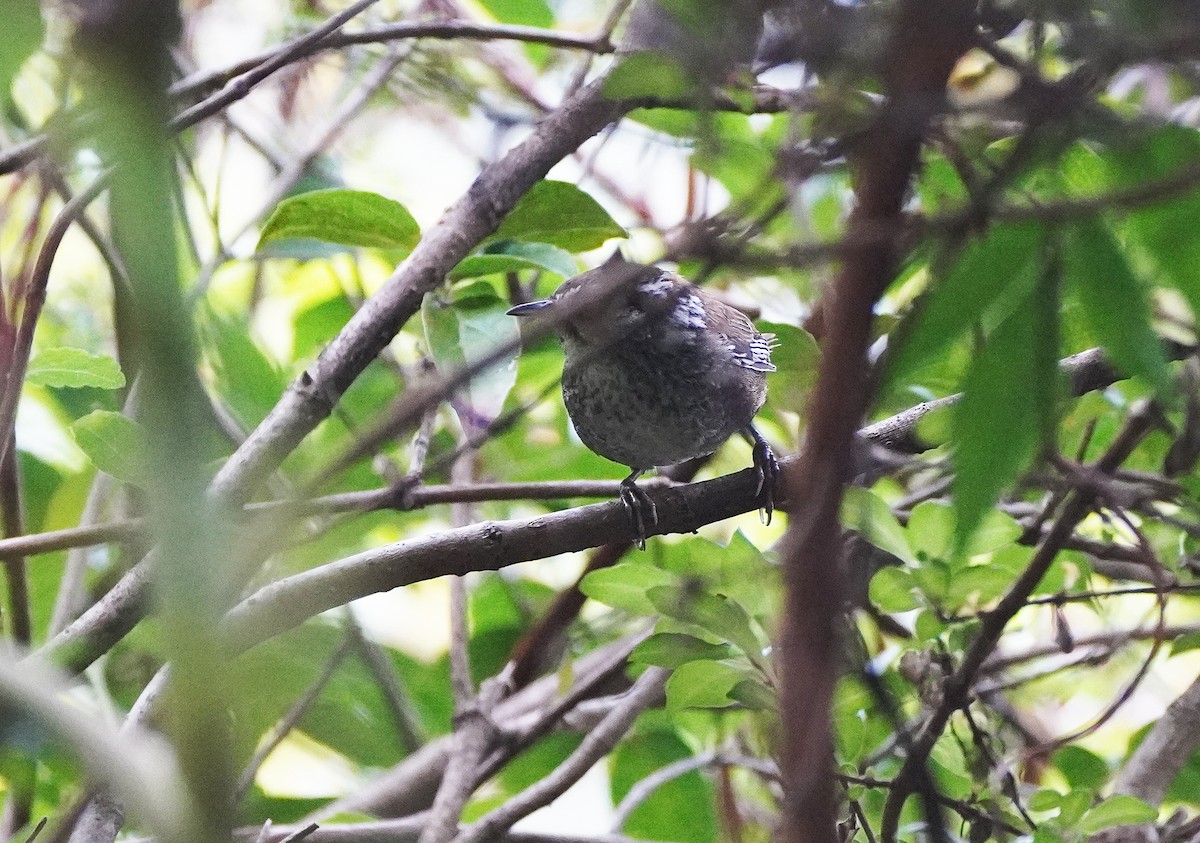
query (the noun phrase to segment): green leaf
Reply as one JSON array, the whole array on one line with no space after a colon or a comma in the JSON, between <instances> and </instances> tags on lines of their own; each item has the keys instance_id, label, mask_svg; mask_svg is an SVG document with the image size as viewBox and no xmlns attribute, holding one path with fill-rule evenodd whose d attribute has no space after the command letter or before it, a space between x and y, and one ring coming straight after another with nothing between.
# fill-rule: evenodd
<instances>
[{"instance_id":1,"label":"green leaf","mask_svg":"<svg viewBox=\"0 0 1200 843\"><path fill-rule=\"evenodd\" d=\"M631 660L639 663L674 668L691 661L702 660L711 660L716 661L731 657L734 651L727 645L709 643L693 636L682 633L664 633L655 634L637 646L631 655Z\"/></svg>"},{"instance_id":2,"label":"green leaf","mask_svg":"<svg viewBox=\"0 0 1200 843\"><path fill-rule=\"evenodd\" d=\"M903 612L918 608L920 604L914 593L915 585L911 573L904 568L893 566L886 566L877 571L871 579L869 587L869 597L872 603L882 611L888 613Z\"/></svg>"},{"instance_id":3,"label":"green leaf","mask_svg":"<svg viewBox=\"0 0 1200 843\"><path fill-rule=\"evenodd\" d=\"M463 391L467 406L455 405L464 424L471 430L482 429L499 417L508 394L516 382L519 329L515 320L505 315L509 305L499 297L491 285L480 280L453 288L449 303L432 294L426 295L422 305L422 321L428 346L439 371L445 375L480 366L502 346L510 345L512 350L506 357L480 370Z\"/></svg>"},{"instance_id":4,"label":"green leaf","mask_svg":"<svg viewBox=\"0 0 1200 843\"><path fill-rule=\"evenodd\" d=\"M1103 345L1118 368L1125 374L1142 377L1163 394L1171 389L1171 381L1167 361L1158 338L1151 325L1151 311L1145 287L1134 274L1122 250L1104 226L1098 220L1085 220L1072 227L1066 240L1064 263L1073 296L1097 340Z\"/></svg>"},{"instance_id":5,"label":"green leaf","mask_svg":"<svg viewBox=\"0 0 1200 843\"><path fill-rule=\"evenodd\" d=\"M859 533L873 545L906 562L916 563L917 559L910 546L906 532L883 499L869 489L857 486L846 489L842 503L840 517L844 526Z\"/></svg>"},{"instance_id":6,"label":"green leaf","mask_svg":"<svg viewBox=\"0 0 1200 843\"><path fill-rule=\"evenodd\" d=\"M595 199L574 185L564 182L545 180L534 185L516 205L503 221L489 242L507 239L551 244L574 253L598 248L611 238L626 237L628 233L613 220Z\"/></svg>"},{"instance_id":7,"label":"green leaf","mask_svg":"<svg viewBox=\"0 0 1200 843\"><path fill-rule=\"evenodd\" d=\"M652 792L632 813L619 831L632 838L690 843L714 843L719 839L718 824L713 783L700 771L694 770L666 782ZM612 801L618 804L635 785L666 765L691 757L693 753L677 734L667 729L639 730L622 741L612 753L609 774Z\"/></svg>"},{"instance_id":8,"label":"green leaf","mask_svg":"<svg viewBox=\"0 0 1200 843\"><path fill-rule=\"evenodd\" d=\"M1156 277L1173 286L1186 298L1194 312L1200 313L1200 236L1200 194L1194 188L1177 196L1165 195L1161 200L1132 210L1125 225L1132 251L1153 266ZM1168 124L1157 129L1136 143L1123 148L1107 151L1101 158L1110 190L1137 188L1150 182L1170 180L1187 168L1194 167L1200 160L1200 137L1193 128Z\"/></svg>"},{"instance_id":9,"label":"green leaf","mask_svg":"<svg viewBox=\"0 0 1200 843\"><path fill-rule=\"evenodd\" d=\"M547 28L553 26L554 22L553 12L544 0L479 0L480 4L498 21L504 23Z\"/></svg>"},{"instance_id":10,"label":"green leaf","mask_svg":"<svg viewBox=\"0 0 1200 843\"><path fill-rule=\"evenodd\" d=\"M690 584L653 587L647 591L646 596L655 609L664 615L694 624L737 647L753 660L761 660L764 646L754 629L750 616L740 604L726 596L698 590Z\"/></svg>"},{"instance_id":11,"label":"green leaf","mask_svg":"<svg viewBox=\"0 0 1200 843\"><path fill-rule=\"evenodd\" d=\"M955 463L957 470L954 484L955 532L955 552L965 553L970 538L1001 493L1027 467L1038 448L1051 435L1057 382L1057 310L1053 284L1046 281L1023 301L1011 315L997 327L973 361L964 383L964 395L955 413Z\"/></svg>"},{"instance_id":12,"label":"green leaf","mask_svg":"<svg viewBox=\"0 0 1200 843\"><path fill-rule=\"evenodd\" d=\"M743 671L722 662L706 661L694 661L683 665L673 672L666 685L667 706L670 711L677 712L690 708L726 708L734 703L729 694L746 676Z\"/></svg>"},{"instance_id":13,"label":"green leaf","mask_svg":"<svg viewBox=\"0 0 1200 843\"><path fill-rule=\"evenodd\" d=\"M117 412L98 410L75 421L71 428L76 442L97 468L121 481L138 486L145 485L148 469L145 459L145 433L141 426Z\"/></svg>"},{"instance_id":14,"label":"green leaf","mask_svg":"<svg viewBox=\"0 0 1200 843\"><path fill-rule=\"evenodd\" d=\"M1200 632L1182 634L1173 640L1170 652L1172 656L1183 653L1200 649Z\"/></svg>"},{"instance_id":15,"label":"green leaf","mask_svg":"<svg viewBox=\"0 0 1200 843\"><path fill-rule=\"evenodd\" d=\"M646 593L653 588L678 585L677 581L670 573L643 563L621 563L609 568L593 571L585 576L579 587L584 595L607 605L641 615L655 614L656 610Z\"/></svg>"},{"instance_id":16,"label":"green leaf","mask_svg":"<svg viewBox=\"0 0 1200 843\"><path fill-rule=\"evenodd\" d=\"M420 230L415 220L403 205L376 193L344 189L330 189L309 192L281 201L263 227L257 247L260 251L266 244L282 240L308 238L351 246L397 249L406 252L414 248L420 237Z\"/></svg>"},{"instance_id":17,"label":"green leaf","mask_svg":"<svg viewBox=\"0 0 1200 843\"><path fill-rule=\"evenodd\" d=\"M1057 809L1061 802L1061 794L1057 791L1048 788L1044 788L1037 791L1029 798L1028 805L1029 809L1035 811L1047 811Z\"/></svg>"},{"instance_id":18,"label":"green leaf","mask_svg":"<svg viewBox=\"0 0 1200 843\"><path fill-rule=\"evenodd\" d=\"M912 508L906 530L910 545L919 553L930 559L940 559L946 557L950 549L954 526L954 516L950 506L934 501L925 501Z\"/></svg>"},{"instance_id":19,"label":"green leaf","mask_svg":"<svg viewBox=\"0 0 1200 843\"><path fill-rule=\"evenodd\" d=\"M657 52L637 52L623 58L603 82L602 91L603 97L613 100L636 99L647 97L665 100L686 96L695 86L679 63L666 54Z\"/></svg>"},{"instance_id":20,"label":"green leaf","mask_svg":"<svg viewBox=\"0 0 1200 843\"><path fill-rule=\"evenodd\" d=\"M41 45L45 31L40 4L29 0L0 0L0 13L5 24L0 30L0 103L11 102L11 87L14 79L24 63Z\"/></svg>"},{"instance_id":21,"label":"green leaf","mask_svg":"<svg viewBox=\"0 0 1200 843\"><path fill-rule=\"evenodd\" d=\"M947 559L955 529L955 517L952 507L936 501L924 501L912 510L907 527L907 535L913 547L930 559ZM1025 532L1012 516L993 508L985 513L962 554L963 559L992 552L1008 545L1017 540Z\"/></svg>"},{"instance_id":22,"label":"green leaf","mask_svg":"<svg viewBox=\"0 0 1200 843\"><path fill-rule=\"evenodd\" d=\"M811 334L798 327L781 323L760 323L760 330L775 334L779 344L772 354L772 361L776 367L776 371L768 375L768 392L772 405L804 416L808 409L808 398L818 370L819 348Z\"/></svg>"},{"instance_id":23,"label":"green leaf","mask_svg":"<svg viewBox=\"0 0 1200 843\"><path fill-rule=\"evenodd\" d=\"M518 241L501 241L490 245L481 253L467 257L450 272L449 278L453 281L501 273L535 269L543 269L565 278L576 274L579 270L578 264L573 256L567 251L545 243L529 243Z\"/></svg>"},{"instance_id":24,"label":"green leaf","mask_svg":"<svg viewBox=\"0 0 1200 843\"><path fill-rule=\"evenodd\" d=\"M985 311L1011 300L1024 298L1037 282L1044 255L1042 246L1045 236L1043 226L1035 223L1016 223L993 226L985 238L969 245L943 278L937 281L919 303L916 312L902 324L883 364L882 395L903 382L911 373L943 351L969 328L978 324Z\"/></svg>"},{"instance_id":25,"label":"green leaf","mask_svg":"<svg viewBox=\"0 0 1200 843\"><path fill-rule=\"evenodd\" d=\"M118 364L113 358L102 355L93 355L81 349L60 347L41 350L29 363L26 378L28 382L51 387L93 387L107 389L116 389L125 385L126 380Z\"/></svg>"},{"instance_id":26,"label":"green leaf","mask_svg":"<svg viewBox=\"0 0 1200 843\"><path fill-rule=\"evenodd\" d=\"M1085 813L1080 821L1080 829L1086 834L1093 834L1108 828L1124 825L1132 825L1151 822L1158 818L1158 810L1133 796L1118 794L1109 797Z\"/></svg>"},{"instance_id":27,"label":"green leaf","mask_svg":"<svg viewBox=\"0 0 1200 843\"><path fill-rule=\"evenodd\" d=\"M1108 765L1103 758L1080 746L1068 745L1055 752L1051 762L1061 771L1068 784L1073 788L1090 788L1094 790L1104 786L1111 775Z\"/></svg>"},{"instance_id":28,"label":"green leaf","mask_svg":"<svg viewBox=\"0 0 1200 843\"><path fill-rule=\"evenodd\" d=\"M777 711L778 705L775 693L760 679L756 677L744 678L727 693L728 697L751 711Z\"/></svg>"},{"instance_id":29,"label":"green leaf","mask_svg":"<svg viewBox=\"0 0 1200 843\"><path fill-rule=\"evenodd\" d=\"M1057 819L1063 826L1068 827L1076 824L1091 805L1093 793L1089 788L1074 788L1060 799L1060 812Z\"/></svg>"}]
</instances>

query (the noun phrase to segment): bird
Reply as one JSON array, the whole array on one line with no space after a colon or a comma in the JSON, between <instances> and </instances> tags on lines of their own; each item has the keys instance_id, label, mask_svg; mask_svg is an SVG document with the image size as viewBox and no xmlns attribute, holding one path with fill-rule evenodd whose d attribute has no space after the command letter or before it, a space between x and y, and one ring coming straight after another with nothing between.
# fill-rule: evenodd
<instances>
[{"instance_id":1,"label":"bird","mask_svg":"<svg viewBox=\"0 0 1200 843\"><path fill-rule=\"evenodd\" d=\"M775 335L758 332L750 318L670 270L629 261L618 250L600 266L566 280L549 298L517 305L506 312L515 317L537 316L557 334L566 358L561 383L565 408L580 439L593 452L630 468L630 474L620 484L620 498L629 513L638 546L644 550L647 528L658 524L655 505L636 482L646 471L710 454L739 431L751 442L759 499L765 523L770 523L779 468L773 449L752 422L767 397L766 374L776 370L770 359Z\"/></svg>"}]
</instances>

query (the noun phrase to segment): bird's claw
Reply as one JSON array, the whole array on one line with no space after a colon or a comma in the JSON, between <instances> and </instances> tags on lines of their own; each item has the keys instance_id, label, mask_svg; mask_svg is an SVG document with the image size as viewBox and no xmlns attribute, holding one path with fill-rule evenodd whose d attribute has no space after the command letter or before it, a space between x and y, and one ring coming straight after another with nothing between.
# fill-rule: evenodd
<instances>
[{"instance_id":1,"label":"bird's claw","mask_svg":"<svg viewBox=\"0 0 1200 843\"><path fill-rule=\"evenodd\" d=\"M760 436L755 436L752 453L754 471L757 481L755 496L761 501L760 519L764 525L770 525L775 507L775 493L780 470L779 463L769 443Z\"/></svg>"},{"instance_id":2,"label":"bird's claw","mask_svg":"<svg viewBox=\"0 0 1200 843\"><path fill-rule=\"evenodd\" d=\"M627 511L635 536L635 543L640 550L645 550L647 531L647 526L652 527L658 524L657 510L653 502L644 490L637 486L635 482L628 480L621 483L620 490L620 499Z\"/></svg>"}]
</instances>

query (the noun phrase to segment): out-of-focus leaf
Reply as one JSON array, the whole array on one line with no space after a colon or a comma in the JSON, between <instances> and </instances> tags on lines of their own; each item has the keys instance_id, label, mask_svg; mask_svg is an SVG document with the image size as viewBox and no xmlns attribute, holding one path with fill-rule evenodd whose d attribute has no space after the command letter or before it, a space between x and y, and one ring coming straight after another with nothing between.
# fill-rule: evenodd
<instances>
[{"instance_id":1,"label":"out-of-focus leaf","mask_svg":"<svg viewBox=\"0 0 1200 843\"><path fill-rule=\"evenodd\" d=\"M45 31L40 4L26 0L0 0L0 14L4 23L0 30L0 104L8 102L13 80L24 63L41 45Z\"/></svg>"},{"instance_id":2,"label":"out-of-focus leaf","mask_svg":"<svg viewBox=\"0 0 1200 843\"><path fill-rule=\"evenodd\" d=\"M258 243L259 248L276 241L300 238L307 238L352 246L387 248L408 251L415 246L420 236L419 226L404 205L372 192L341 189L330 189L309 192L281 201L264 225Z\"/></svg>"},{"instance_id":3,"label":"out-of-focus leaf","mask_svg":"<svg viewBox=\"0 0 1200 843\"><path fill-rule=\"evenodd\" d=\"M749 709L755 711L773 711L777 709L777 701L775 695L762 680L755 677L745 678L736 685L728 693L729 698Z\"/></svg>"},{"instance_id":4,"label":"out-of-focus leaf","mask_svg":"<svg viewBox=\"0 0 1200 843\"><path fill-rule=\"evenodd\" d=\"M481 280L452 289L451 301L446 302L433 295L427 295L422 306L422 318L427 344L439 371L446 375L479 366L502 346L508 345L513 349L507 357L479 371L464 390L466 406L457 401L454 406L464 424L471 430L483 429L500 415L506 398L517 378L516 356L519 331L516 320L506 315L507 303L501 300L491 285Z\"/></svg>"},{"instance_id":5,"label":"out-of-focus leaf","mask_svg":"<svg viewBox=\"0 0 1200 843\"><path fill-rule=\"evenodd\" d=\"M689 708L726 708L734 703L728 694L747 676L742 670L722 662L706 661L695 661L684 664L673 672L667 683L666 692L668 710L677 712Z\"/></svg>"},{"instance_id":6,"label":"out-of-focus leaf","mask_svg":"<svg viewBox=\"0 0 1200 843\"><path fill-rule=\"evenodd\" d=\"M778 344L772 352L772 361L776 367L776 372L768 374L769 396L773 405L804 415L807 411L808 399L818 369L819 349L814 338L809 333L798 327L775 323L763 323L758 326L763 331L775 334Z\"/></svg>"},{"instance_id":7,"label":"out-of-focus leaf","mask_svg":"<svg viewBox=\"0 0 1200 843\"><path fill-rule=\"evenodd\" d=\"M1094 795L1092 790L1088 788L1074 788L1060 799L1060 812L1057 819L1060 824L1068 827L1076 824L1090 806Z\"/></svg>"},{"instance_id":8,"label":"out-of-focus leaf","mask_svg":"<svg viewBox=\"0 0 1200 843\"><path fill-rule=\"evenodd\" d=\"M1033 222L995 225L983 239L969 244L945 276L939 279L918 306L918 310L903 324L885 359L881 394L902 383L906 377L957 339L971 326L977 324L987 310L1003 300L1019 301L1025 298L1036 283L1042 267L1044 229Z\"/></svg>"},{"instance_id":9,"label":"out-of-focus leaf","mask_svg":"<svg viewBox=\"0 0 1200 843\"><path fill-rule=\"evenodd\" d=\"M600 247L609 239L627 236L627 232L612 219L596 200L573 184L558 181L544 180L534 185L516 205L503 221L489 242L500 240L519 240L529 242L546 243L574 252L585 251Z\"/></svg>"},{"instance_id":10,"label":"out-of-focus leaf","mask_svg":"<svg viewBox=\"0 0 1200 843\"><path fill-rule=\"evenodd\" d=\"M880 569L872 578L869 585L869 597L872 603L884 612L904 612L920 607L920 602L913 593L916 586L911 573L904 568L888 566Z\"/></svg>"},{"instance_id":11,"label":"out-of-focus leaf","mask_svg":"<svg viewBox=\"0 0 1200 843\"><path fill-rule=\"evenodd\" d=\"M631 837L685 843L714 843L718 838L718 829L712 784L698 771L692 771L661 785L635 810L619 831ZM636 784L668 764L691 757L692 753L680 737L665 728L636 732L621 743L612 754L609 772L612 800L616 803L623 799Z\"/></svg>"},{"instance_id":12,"label":"out-of-focus leaf","mask_svg":"<svg viewBox=\"0 0 1200 843\"><path fill-rule=\"evenodd\" d=\"M1087 788L1098 789L1107 784L1111 772L1105 760L1087 749L1076 745L1068 745L1055 752L1051 762L1062 774L1072 788Z\"/></svg>"},{"instance_id":13,"label":"out-of-focus leaf","mask_svg":"<svg viewBox=\"0 0 1200 843\"><path fill-rule=\"evenodd\" d=\"M917 561L910 545L905 531L884 500L870 490L862 487L850 487L845 492L842 503L840 517L844 526L857 532L873 545L906 562L913 563Z\"/></svg>"},{"instance_id":14,"label":"out-of-focus leaf","mask_svg":"<svg viewBox=\"0 0 1200 843\"><path fill-rule=\"evenodd\" d=\"M949 552L955 528L955 519L952 507L935 501L924 501L912 509L906 532L913 547L931 559L945 559ZM963 556L967 558L995 551L1017 540L1023 533L1023 528L1010 516L1003 512L993 509L986 512L963 552Z\"/></svg>"},{"instance_id":15,"label":"out-of-focus leaf","mask_svg":"<svg viewBox=\"0 0 1200 843\"><path fill-rule=\"evenodd\" d=\"M674 668L691 661L702 660L719 660L731 657L735 652L725 644L713 644L684 633L671 633L663 632L654 635L639 644L631 656L631 660L639 663Z\"/></svg>"},{"instance_id":16,"label":"out-of-focus leaf","mask_svg":"<svg viewBox=\"0 0 1200 843\"><path fill-rule=\"evenodd\" d=\"M565 250L549 244L517 241L502 241L490 245L481 253L467 257L451 271L449 278L453 281L501 273L533 269L542 269L563 277L568 277L578 273L579 267L574 257Z\"/></svg>"},{"instance_id":17,"label":"out-of-focus leaf","mask_svg":"<svg viewBox=\"0 0 1200 843\"><path fill-rule=\"evenodd\" d=\"M480 4L498 21L504 23L540 27L551 27L554 23L554 14L550 8L544 0L479 0Z\"/></svg>"},{"instance_id":18,"label":"out-of-focus leaf","mask_svg":"<svg viewBox=\"0 0 1200 843\"><path fill-rule=\"evenodd\" d=\"M1118 368L1126 374L1140 376L1162 393L1167 393L1171 384L1167 361L1158 338L1151 326L1151 313L1146 290L1134 274L1123 252L1111 235L1098 220L1085 220L1072 227L1066 240L1063 258L1070 289L1096 338L1105 348Z\"/></svg>"},{"instance_id":19,"label":"out-of-focus leaf","mask_svg":"<svg viewBox=\"0 0 1200 843\"><path fill-rule=\"evenodd\" d=\"M1122 794L1114 794L1086 812L1079 822L1080 830L1090 835L1111 827L1152 822L1158 818L1158 810L1133 796Z\"/></svg>"},{"instance_id":20,"label":"out-of-focus leaf","mask_svg":"<svg viewBox=\"0 0 1200 843\"><path fill-rule=\"evenodd\" d=\"M666 616L694 624L741 649L751 659L756 660L762 658L763 644L755 630L750 616L742 606L727 596L700 590L687 583L680 586L659 586L650 589L646 595L653 607Z\"/></svg>"},{"instance_id":21,"label":"out-of-focus leaf","mask_svg":"<svg viewBox=\"0 0 1200 843\"><path fill-rule=\"evenodd\" d=\"M622 563L608 568L590 572L580 583L580 588L584 595L614 608L620 608L635 614L648 615L656 611L647 594L651 589L659 587L675 587L679 584L671 574L653 566L635 563Z\"/></svg>"},{"instance_id":22,"label":"out-of-focus leaf","mask_svg":"<svg viewBox=\"0 0 1200 843\"><path fill-rule=\"evenodd\" d=\"M627 56L617 65L604 81L602 91L606 98L615 100L634 99L651 96L663 99L686 96L694 87L679 63L666 54L655 52L639 52Z\"/></svg>"},{"instance_id":23,"label":"out-of-focus leaf","mask_svg":"<svg viewBox=\"0 0 1200 843\"><path fill-rule=\"evenodd\" d=\"M1134 208L1128 217L1125 226L1132 251L1144 258L1157 270L1156 277L1176 287L1187 299L1195 313L1200 313L1200 239L1195 235L1200 228L1200 194L1193 190L1177 196L1167 195L1161 201ZM1130 189L1156 181L1166 181L1200 162L1200 136L1191 128L1167 123L1136 143L1117 149L1106 150L1099 160L1106 172L1108 190Z\"/></svg>"},{"instance_id":24,"label":"out-of-focus leaf","mask_svg":"<svg viewBox=\"0 0 1200 843\"><path fill-rule=\"evenodd\" d=\"M140 425L119 413L101 410L97 410L77 420L71 427L76 442L96 467L117 479L135 485L144 485L147 479L147 465L145 459L145 434Z\"/></svg>"},{"instance_id":25,"label":"out-of-focus leaf","mask_svg":"<svg viewBox=\"0 0 1200 843\"><path fill-rule=\"evenodd\" d=\"M249 324L243 319L219 315L210 309L203 313L200 325L206 358L212 367L219 396L248 430L257 426L278 400L286 386L286 378L253 341Z\"/></svg>"},{"instance_id":26,"label":"out-of-focus leaf","mask_svg":"<svg viewBox=\"0 0 1200 843\"><path fill-rule=\"evenodd\" d=\"M61 347L42 350L29 362L26 381L52 387L94 387L106 389L116 389L125 385L126 380L118 364L113 358L103 355L94 355L81 349Z\"/></svg>"},{"instance_id":27,"label":"out-of-focus leaf","mask_svg":"<svg viewBox=\"0 0 1200 843\"><path fill-rule=\"evenodd\" d=\"M1040 444L1051 436L1057 376L1057 298L1049 281L1041 283L993 332L975 358L966 377L964 394L955 414L955 463L957 470L954 486L955 553L964 553L974 532L999 495L1028 465Z\"/></svg>"},{"instance_id":28,"label":"out-of-focus leaf","mask_svg":"<svg viewBox=\"0 0 1200 843\"><path fill-rule=\"evenodd\" d=\"M1028 805L1029 809L1035 811L1047 811L1057 809L1061 802L1061 794L1055 790L1044 788L1037 791L1029 798Z\"/></svg>"}]
</instances>

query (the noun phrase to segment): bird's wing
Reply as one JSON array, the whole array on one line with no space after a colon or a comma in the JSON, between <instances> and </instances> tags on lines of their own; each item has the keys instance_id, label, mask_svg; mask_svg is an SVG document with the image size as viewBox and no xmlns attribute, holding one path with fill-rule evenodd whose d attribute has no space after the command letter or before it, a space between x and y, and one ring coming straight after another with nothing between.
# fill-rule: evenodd
<instances>
[{"instance_id":1,"label":"bird's wing","mask_svg":"<svg viewBox=\"0 0 1200 843\"><path fill-rule=\"evenodd\" d=\"M710 296L705 296L705 305L718 314L718 324L723 324L724 329L720 332L735 363L740 366L757 372L774 372L776 368L771 361L771 351L777 344L774 334L759 333L750 318L740 311Z\"/></svg>"}]
</instances>

